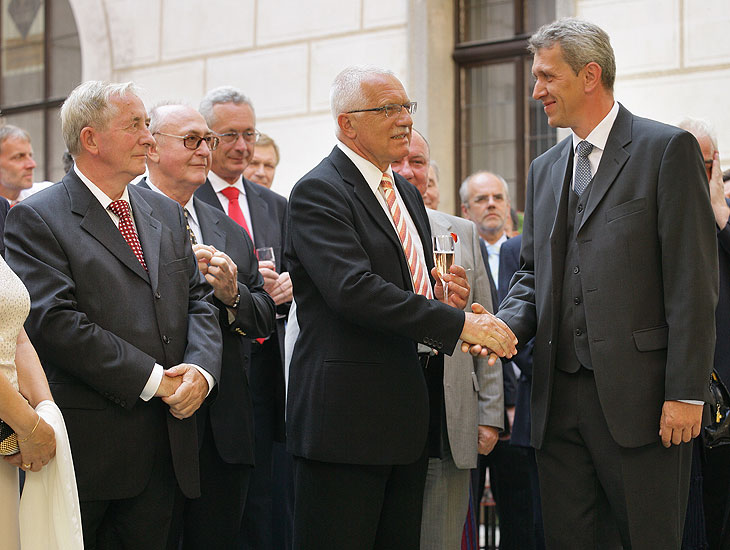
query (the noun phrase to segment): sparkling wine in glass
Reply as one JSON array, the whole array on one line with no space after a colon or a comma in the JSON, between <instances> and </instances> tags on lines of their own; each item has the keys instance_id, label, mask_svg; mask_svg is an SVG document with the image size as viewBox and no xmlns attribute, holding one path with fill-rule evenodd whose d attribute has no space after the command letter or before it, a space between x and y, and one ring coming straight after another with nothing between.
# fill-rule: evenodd
<instances>
[{"instance_id":1,"label":"sparkling wine in glass","mask_svg":"<svg viewBox=\"0 0 730 550\"><path fill-rule=\"evenodd\" d=\"M448 283L443 281L443 276L449 272L449 268L453 265L455 253L454 246L454 241L451 234L437 235L432 237L433 241L433 251L435 264L444 289L444 300L448 302Z\"/></svg>"}]
</instances>

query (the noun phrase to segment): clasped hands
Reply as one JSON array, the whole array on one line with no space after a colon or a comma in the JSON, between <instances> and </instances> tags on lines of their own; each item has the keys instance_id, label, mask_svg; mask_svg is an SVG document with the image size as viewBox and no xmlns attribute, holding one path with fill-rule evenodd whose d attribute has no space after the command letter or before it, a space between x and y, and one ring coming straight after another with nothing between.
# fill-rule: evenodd
<instances>
[{"instance_id":1,"label":"clasped hands","mask_svg":"<svg viewBox=\"0 0 730 550\"><path fill-rule=\"evenodd\" d=\"M191 364L182 363L164 371L164 375L154 396L161 398L170 408L170 412L175 418L182 419L189 417L199 408L208 393L208 383L203 375Z\"/></svg>"},{"instance_id":2,"label":"clasped hands","mask_svg":"<svg viewBox=\"0 0 730 550\"><path fill-rule=\"evenodd\" d=\"M197 244L192 247L198 263L198 267L208 283L213 287L215 297L227 306L233 305L238 294L237 271L237 266L228 255L212 246L203 244Z\"/></svg>"},{"instance_id":3,"label":"clasped hands","mask_svg":"<svg viewBox=\"0 0 730 550\"><path fill-rule=\"evenodd\" d=\"M488 356L488 365L494 365L498 357L512 358L517 352L516 347L518 341L507 324L487 311L481 304L472 303L472 313L466 312L464 326L460 337L463 342L461 347L463 352L468 352L475 356Z\"/></svg>"}]
</instances>

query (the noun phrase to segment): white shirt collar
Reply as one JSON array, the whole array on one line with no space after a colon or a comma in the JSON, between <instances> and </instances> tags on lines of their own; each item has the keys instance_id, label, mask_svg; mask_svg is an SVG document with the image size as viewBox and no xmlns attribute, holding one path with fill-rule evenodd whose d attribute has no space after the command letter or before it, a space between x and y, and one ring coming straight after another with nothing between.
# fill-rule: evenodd
<instances>
[{"instance_id":1,"label":"white shirt collar","mask_svg":"<svg viewBox=\"0 0 730 550\"><path fill-rule=\"evenodd\" d=\"M185 205L184 204L183 209L188 211L188 215L192 218L196 225L200 225L198 223L197 214L194 205L194 195L192 195ZM146 182L150 189L169 198L157 187L151 182L149 177L147 177Z\"/></svg>"},{"instance_id":2,"label":"white shirt collar","mask_svg":"<svg viewBox=\"0 0 730 550\"><path fill-rule=\"evenodd\" d=\"M98 201L101 203L102 207L106 210L113 200L109 197L87 177L80 171L80 170L75 163L73 168L76 174L87 187ZM125 186L122 195L120 199L125 201L130 204L127 186Z\"/></svg>"},{"instance_id":3,"label":"white shirt collar","mask_svg":"<svg viewBox=\"0 0 730 550\"><path fill-rule=\"evenodd\" d=\"M374 192L378 191L384 173L388 174L395 187L395 182L391 166L387 168L386 172L381 172L379 168L355 152L342 142L338 140L337 146L341 150L348 156L358 169L369 186Z\"/></svg>"},{"instance_id":4,"label":"white shirt collar","mask_svg":"<svg viewBox=\"0 0 730 550\"><path fill-rule=\"evenodd\" d=\"M208 178L215 192L218 193L232 185L238 189L241 195L245 197L246 195L245 189L242 182L242 175L239 175L238 179L232 184L230 184L226 181L216 174L211 170L208 174Z\"/></svg>"},{"instance_id":5,"label":"white shirt collar","mask_svg":"<svg viewBox=\"0 0 730 550\"><path fill-rule=\"evenodd\" d=\"M584 140L591 143L594 147L602 151L605 149L606 143L613 125L616 119L619 110L619 106L618 102L614 101L612 108L604 118L589 134ZM571 131L573 139L573 150L575 151L578 144L583 140Z\"/></svg>"}]
</instances>

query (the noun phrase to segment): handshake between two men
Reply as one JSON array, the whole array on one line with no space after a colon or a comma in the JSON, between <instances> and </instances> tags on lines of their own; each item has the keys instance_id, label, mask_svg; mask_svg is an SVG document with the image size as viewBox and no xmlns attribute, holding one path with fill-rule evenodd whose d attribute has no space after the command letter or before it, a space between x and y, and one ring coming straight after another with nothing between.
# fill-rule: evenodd
<instances>
[{"instance_id":1,"label":"handshake between two men","mask_svg":"<svg viewBox=\"0 0 730 550\"><path fill-rule=\"evenodd\" d=\"M512 358L517 352L516 347L517 339L506 323L489 313L481 304L473 303L471 307L473 312L465 312L465 321L460 337L462 341L462 352L485 356L489 355L488 365L494 365L498 357ZM465 270L462 266L452 265L447 274L441 276L436 268L432 268L432 274L436 282L434 290L435 297L448 305L461 309L465 307L471 290ZM444 300L442 277L444 282L448 287L448 299Z\"/></svg>"}]
</instances>

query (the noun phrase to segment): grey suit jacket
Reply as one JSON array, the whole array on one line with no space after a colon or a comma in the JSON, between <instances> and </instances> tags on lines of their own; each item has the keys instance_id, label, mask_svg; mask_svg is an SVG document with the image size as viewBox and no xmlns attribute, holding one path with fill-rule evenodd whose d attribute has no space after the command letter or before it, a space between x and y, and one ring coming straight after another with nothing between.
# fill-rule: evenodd
<instances>
[{"instance_id":1,"label":"grey suit jacket","mask_svg":"<svg viewBox=\"0 0 730 550\"><path fill-rule=\"evenodd\" d=\"M621 446L636 447L656 442L664 400L705 400L715 341L714 314L718 291L718 268L716 231L700 150L693 136L676 128L634 116L621 105L584 205L585 211L576 235L580 265L569 267L581 276L589 346L596 387L611 436ZM520 269L514 276L512 286L497 315L507 323L523 345L535 335L532 395L532 445L541 448L549 410L556 353L566 246L566 213L572 173L572 141L569 137L532 162L529 173Z\"/></svg>"},{"instance_id":2,"label":"grey suit jacket","mask_svg":"<svg viewBox=\"0 0 730 550\"><path fill-rule=\"evenodd\" d=\"M17 204L8 215L5 235L8 263L23 281L31 295L32 305L25 327L41 359L54 399L63 413L73 454L80 500L110 500L134 497L142 491L152 474L155 453L164 450L160 446L169 445L176 478L183 493L191 499L199 495L197 431L194 416L180 421L171 416L168 406L155 397L145 403L139 398L156 362L167 368L184 362L199 365L219 380L221 356L221 336L215 307L204 299L208 291L193 255L182 209L167 197L135 186L128 186L130 203L148 271L144 270L113 221L73 170L60 183Z\"/></svg>"},{"instance_id":3,"label":"grey suit jacket","mask_svg":"<svg viewBox=\"0 0 730 550\"><path fill-rule=\"evenodd\" d=\"M462 469L475 468L477 463L478 424L492 426L500 429L504 428L502 368L499 362L490 368L485 358L476 358L457 349L452 355L444 357L444 395L448 435L451 452L456 466ZM471 311L471 304L476 302L493 312L493 307L487 272L481 256L477 230L473 222L427 208L432 235L455 233L458 239L455 249L455 263L467 269L471 292L464 310Z\"/></svg>"}]
</instances>

